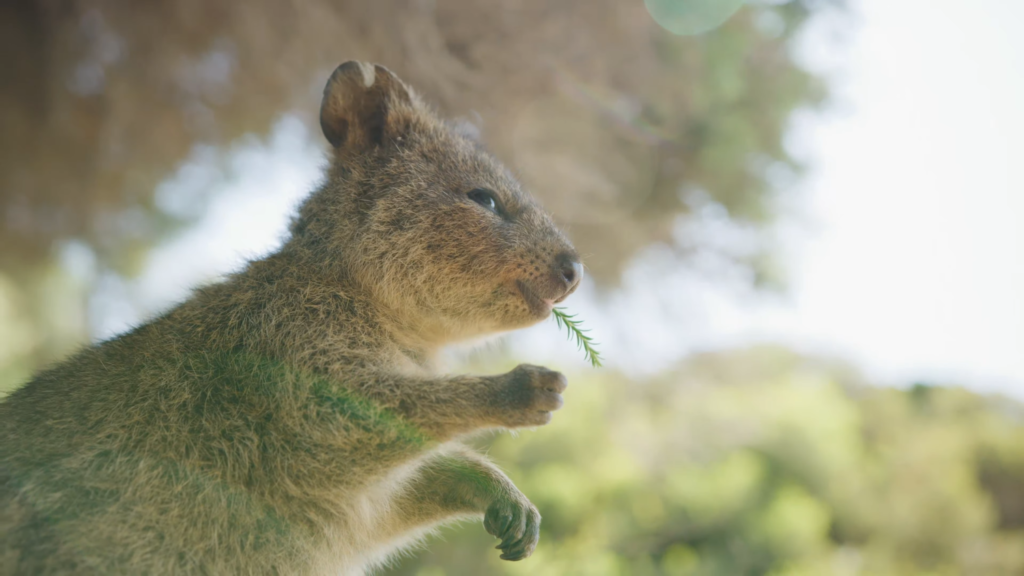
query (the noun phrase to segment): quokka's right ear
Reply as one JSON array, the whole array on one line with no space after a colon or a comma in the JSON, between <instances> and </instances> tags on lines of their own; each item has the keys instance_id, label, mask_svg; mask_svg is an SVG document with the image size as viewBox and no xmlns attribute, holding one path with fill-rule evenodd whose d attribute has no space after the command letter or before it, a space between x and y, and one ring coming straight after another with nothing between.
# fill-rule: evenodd
<instances>
[{"instance_id":1,"label":"quokka's right ear","mask_svg":"<svg viewBox=\"0 0 1024 576\"><path fill-rule=\"evenodd\" d=\"M400 79L383 66L362 62L348 61L338 67L332 74L325 86L320 114L320 123L326 138L335 149L368 149L380 144L387 134L389 123L389 113L396 104L411 103L410 91Z\"/></svg>"}]
</instances>

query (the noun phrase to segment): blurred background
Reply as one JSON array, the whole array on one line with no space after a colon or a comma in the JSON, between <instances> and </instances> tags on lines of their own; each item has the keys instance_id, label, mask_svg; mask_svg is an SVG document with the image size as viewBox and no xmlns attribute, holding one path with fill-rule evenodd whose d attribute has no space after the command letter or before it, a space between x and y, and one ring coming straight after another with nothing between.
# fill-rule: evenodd
<instances>
[{"instance_id":1,"label":"blurred background","mask_svg":"<svg viewBox=\"0 0 1024 576\"><path fill-rule=\"evenodd\" d=\"M597 339L606 367L592 369L551 321L469 354L452 355L452 369L497 372L524 360L562 370L571 376L566 408L543 430L479 441L544 514L541 545L530 561L502 564L477 523L447 529L383 572L419 576L472 575L1024 574L1024 217L1024 35L1024 3L1014 0L525 0L504 3L463 0L251 0L247 2L88 0L6 0L0 14L0 397L80 346L116 335L186 298L191 288L212 281L279 246L294 208L319 182L327 153L316 123L320 91L332 68L348 59L370 60L388 66L456 121L480 136L562 223L586 259L587 283L567 304Z\"/></svg>"}]
</instances>

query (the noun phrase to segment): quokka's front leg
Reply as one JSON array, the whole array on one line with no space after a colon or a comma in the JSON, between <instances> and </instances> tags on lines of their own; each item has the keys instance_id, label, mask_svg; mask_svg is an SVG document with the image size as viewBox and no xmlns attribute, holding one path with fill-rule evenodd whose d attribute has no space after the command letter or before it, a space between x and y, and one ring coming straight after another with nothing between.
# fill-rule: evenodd
<instances>
[{"instance_id":1,"label":"quokka's front leg","mask_svg":"<svg viewBox=\"0 0 1024 576\"><path fill-rule=\"evenodd\" d=\"M349 381L354 391L380 407L397 413L403 420L434 440L443 442L464 434L490 428L517 428L544 425L550 421L553 411L559 409L563 402L561 394L568 384L562 374L542 367L523 364L505 374L490 376L456 376L432 378L419 378L396 374L380 373L364 373Z\"/></svg>"},{"instance_id":2,"label":"quokka's front leg","mask_svg":"<svg viewBox=\"0 0 1024 576\"><path fill-rule=\"evenodd\" d=\"M524 559L532 554L537 544L541 517L537 510L504 473L483 457L464 447L455 447L434 455L425 461L408 484L404 486L393 501L392 516L386 526L391 538L413 530L431 526L446 520L483 515L486 532L500 539L501 559L514 561Z\"/></svg>"}]
</instances>

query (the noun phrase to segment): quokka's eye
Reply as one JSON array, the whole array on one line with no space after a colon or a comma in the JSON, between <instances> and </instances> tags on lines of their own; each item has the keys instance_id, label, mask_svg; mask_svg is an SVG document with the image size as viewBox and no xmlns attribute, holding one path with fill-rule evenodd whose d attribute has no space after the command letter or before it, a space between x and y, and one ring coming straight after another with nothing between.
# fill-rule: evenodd
<instances>
[{"instance_id":1,"label":"quokka's eye","mask_svg":"<svg viewBox=\"0 0 1024 576\"><path fill-rule=\"evenodd\" d=\"M470 191L467 195L470 199L496 214L500 214L500 206L493 192L489 190L480 188Z\"/></svg>"}]
</instances>

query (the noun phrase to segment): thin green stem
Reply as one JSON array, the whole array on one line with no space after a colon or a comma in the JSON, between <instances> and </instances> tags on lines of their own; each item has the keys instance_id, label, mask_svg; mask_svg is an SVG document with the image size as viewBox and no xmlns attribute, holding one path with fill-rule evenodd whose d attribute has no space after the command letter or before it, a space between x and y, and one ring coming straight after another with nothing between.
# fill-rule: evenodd
<instances>
[{"instance_id":1,"label":"thin green stem","mask_svg":"<svg viewBox=\"0 0 1024 576\"><path fill-rule=\"evenodd\" d=\"M566 313L564 308L553 308L552 313L559 327L564 327L567 331L570 339L575 338L578 349L582 349L585 353L585 359L589 361L595 367L601 367L601 361L599 353L594 347L597 343L593 341L592 337L587 335L588 330L584 330L580 328L581 321L575 320L575 315L571 315Z\"/></svg>"}]
</instances>

